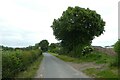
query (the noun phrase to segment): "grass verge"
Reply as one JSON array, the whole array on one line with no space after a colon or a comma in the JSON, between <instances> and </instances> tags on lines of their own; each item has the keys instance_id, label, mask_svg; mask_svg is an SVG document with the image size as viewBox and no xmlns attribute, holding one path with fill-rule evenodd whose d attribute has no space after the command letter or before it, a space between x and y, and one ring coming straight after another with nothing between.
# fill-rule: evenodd
<instances>
[{"instance_id":1,"label":"grass verge","mask_svg":"<svg viewBox=\"0 0 120 80\"><path fill-rule=\"evenodd\" d=\"M77 63L86 62L95 62L97 64L104 64L102 63L108 64L114 60L114 59L113 55L112 57L104 53L98 52L94 52L91 54L89 54L85 56L83 56L80 58L76 58L65 55L60 55L53 53L49 53L67 62L73 62Z\"/></svg>"},{"instance_id":2,"label":"grass verge","mask_svg":"<svg viewBox=\"0 0 120 80\"><path fill-rule=\"evenodd\" d=\"M94 52L85 56L83 56L80 58L76 58L65 55L61 55L53 53L49 53L67 62L73 62L77 63L86 62L95 62L97 64L108 64L108 65L116 59L116 57L114 56L110 56L104 53L99 52L95 51Z\"/></svg>"},{"instance_id":3,"label":"grass verge","mask_svg":"<svg viewBox=\"0 0 120 80\"><path fill-rule=\"evenodd\" d=\"M113 73L112 70L108 69L102 70L94 68L89 68L85 70L83 70L83 72L92 77L98 78L118 78L118 74L117 73ZM108 80L110 79L106 79L104 80ZM115 79L115 80L116 80L117 79Z\"/></svg>"},{"instance_id":4,"label":"grass verge","mask_svg":"<svg viewBox=\"0 0 120 80\"><path fill-rule=\"evenodd\" d=\"M64 61L69 62L73 62L77 63L82 62L80 59L71 57L69 56L64 55L60 55L53 53L49 53L63 60Z\"/></svg>"},{"instance_id":5,"label":"grass verge","mask_svg":"<svg viewBox=\"0 0 120 80\"><path fill-rule=\"evenodd\" d=\"M82 63L87 62L95 62L97 64L107 64L107 66L103 67L100 69L94 68L90 68L83 70L84 73L92 77L97 78L118 78L118 67L116 66L117 67L110 66L111 62L112 62L117 58L114 56L110 56L104 53L99 52L95 51L97 52L93 52L93 53L86 56L84 56L80 58L76 58L64 55L59 55L54 53L50 53L53 55L63 60L63 61L76 63L80 63L84 62Z\"/></svg>"},{"instance_id":6,"label":"grass verge","mask_svg":"<svg viewBox=\"0 0 120 80\"><path fill-rule=\"evenodd\" d=\"M36 73L39 68L39 66L42 60L43 56L42 54L39 58L28 67L27 70L23 71L17 74L19 75L16 75L16 78L34 78L34 77Z\"/></svg>"}]
</instances>

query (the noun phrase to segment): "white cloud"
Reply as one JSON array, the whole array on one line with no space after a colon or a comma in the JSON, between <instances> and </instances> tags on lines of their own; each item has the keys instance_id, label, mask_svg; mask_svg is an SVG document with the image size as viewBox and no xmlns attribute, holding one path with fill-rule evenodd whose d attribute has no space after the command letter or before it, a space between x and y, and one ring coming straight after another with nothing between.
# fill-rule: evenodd
<instances>
[{"instance_id":1,"label":"white cloud","mask_svg":"<svg viewBox=\"0 0 120 80\"><path fill-rule=\"evenodd\" d=\"M118 20L117 22L118 13L117 9L118 1L112 0L94 0L96 1L90 0L86 0L88 1L82 0L49 0L51 1L45 0L1 0L0 3L0 29L0 33L2 37L1 40L2 40L0 44L8 45L9 46L24 46L33 45L43 39L47 39L50 42L57 42L57 41L53 35L53 32L50 26L51 26L54 19L55 18L59 18L62 14L62 12L66 10L68 6L79 6L84 8L88 8L88 7L92 10L96 10L101 16L106 23L105 29L106 31L104 34L99 37L94 39L93 41L93 45L99 45L103 46L106 45L110 45L114 43L117 39L118 32Z\"/></svg>"}]
</instances>

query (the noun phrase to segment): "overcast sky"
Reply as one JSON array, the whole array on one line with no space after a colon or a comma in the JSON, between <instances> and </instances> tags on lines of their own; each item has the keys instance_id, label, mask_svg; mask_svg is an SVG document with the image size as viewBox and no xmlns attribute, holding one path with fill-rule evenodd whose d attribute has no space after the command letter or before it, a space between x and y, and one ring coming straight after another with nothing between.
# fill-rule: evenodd
<instances>
[{"instance_id":1,"label":"overcast sky","mask_svg":"<svg viewBox=\"0 0 120 80\"><path fill-rule=\"evenodd\" d=\"M39 42L44 39L47 39L50 43L57 42L58 42L55 38L53 34L52 28L50 27L52 24L53 20L59 18L62 14L62 12L66 10L68 7L69 6L73 6L71 7L77 6L85 8L89 8L92 10L96 10L98 14L100 14L103 19L106 23L105 30L104 34L99 37L95 38L92 43L92 45L101 46L107 46L112 45L117 41L118 37L118 1L120 0L0 0L0 45L3 45L13 47L23 47L31 45L35 45L34 44Z\"/></svg>"}]
</instances>

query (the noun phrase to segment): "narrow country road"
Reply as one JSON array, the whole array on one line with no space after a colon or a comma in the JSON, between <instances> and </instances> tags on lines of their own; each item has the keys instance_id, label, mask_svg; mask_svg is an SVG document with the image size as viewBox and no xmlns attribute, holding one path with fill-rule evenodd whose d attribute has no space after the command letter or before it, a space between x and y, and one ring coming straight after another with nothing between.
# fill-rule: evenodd
<instances>
[{"instance_id":1,"label":"narrow country road","mask_svg":"<svg viewBox=\"0 0 120 80\"><path fill-rule=\"evenodd\" d=\"M40 67L35 77L36 78L89 78L89 77L83 74L83 73L76 70L74 68L63 61L52 55L48 53L43 53L44 57L42 62L41 63Z\"/></svg>"}]
</instances>

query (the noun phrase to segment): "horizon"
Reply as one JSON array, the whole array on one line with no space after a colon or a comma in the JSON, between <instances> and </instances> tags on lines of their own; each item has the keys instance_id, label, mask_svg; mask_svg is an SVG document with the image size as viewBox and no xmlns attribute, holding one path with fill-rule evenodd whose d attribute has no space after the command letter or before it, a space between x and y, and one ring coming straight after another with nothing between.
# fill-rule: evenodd
<instances>
[{"instance_id":1,"label":"horizon","mask_svg":"<svg viewBox=\"0 0 120 80\"><path fill-rule=\"evenodd\" d=\"M114 0L109 1L109 0L94 1L90 0L89 1L79 0L70 1L68 0L62 0L58 1L54 0L49 1L45 0L44 1L34 0L11 0L13 1L7 0L1 0L0 3L0 11L1 9L0 18L0 45L8 46L9 47L27 47L30 45L32 46L40 42L40 41L45 39L49 41L49 43L56 43L60 41L56 40L54 34L53 36L53 31L51 27L53 20L59 18L62 14L69 6L73 7L78 6L84 8L89 8L90 10L94 10L99 14L100 14L103 19L106 23L105 30L104 34L100 35L99 37L95 37L94 41L93 39L92 41L92 45L97 46L102 46L102 47L114 45L114 44L118 39L118 2L119 0L114 1Z\"/></svg>"}]
</instances>

